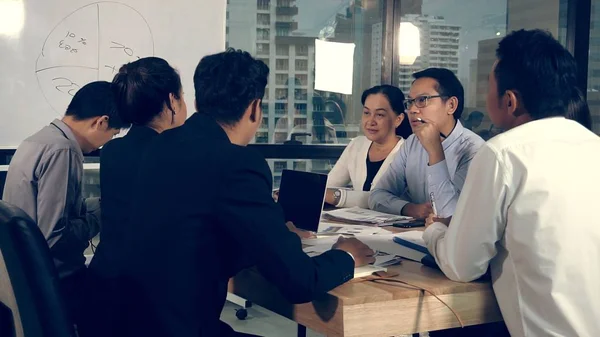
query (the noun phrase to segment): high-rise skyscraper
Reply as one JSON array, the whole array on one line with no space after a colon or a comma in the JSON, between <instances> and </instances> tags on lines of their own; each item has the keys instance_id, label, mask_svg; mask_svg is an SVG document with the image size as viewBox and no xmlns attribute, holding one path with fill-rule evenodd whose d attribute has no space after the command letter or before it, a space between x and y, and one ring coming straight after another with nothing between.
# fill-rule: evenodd
<instances>
[{"instance_id":1,"label":"high-rise skyscraper","mask_svg":"<svg viewBox=\"0 0 600 337\"><path fill-rule=\"evenodd\" d=\"M311 136L299 138L304 142L315 143L322 140L317 138L323 136L313 131L313 97L315 97L314 84L314 44L315 36L303 36L297 32L298 28L297 18L299 11L295 0L230 0L227 9L227 45L233 48L247 50L270 67L268 83L262 103L263 113L263 122L257 133L254 142L259 143L282 143L290 138L293 133L311 133ZM316 170L312 166L312 162L303 160L268 160L274 175L274 185L278 187L282 170L288 168L293 169Z\"/></svg>"},{"instance_id":2,"label":"high-rise skyscraper","mask_svg":"<svg viewBox=\"0 0 600 337\"><path fill-rule=\"evenodd\" d=\"M419 28L420 36L420 55L412 65L399 65L398 85L404 93L408 92L413 79L412 74L417 71L431 67L437 67L450 69L458 76L459 64L460 34L461 26L446 23L443 17L413 14L402 16L402 22L409 22Z\"/></svg>"},{"instance_id":3,"label":"high-rise skyscraper","mask_svg":"<svg viewBox=\"0 0 600 337\"><path fill-rule=\"evenodd\" d=\"M381 84L382 59L383 45L383 22L379 22L372 25L371 34L371 77L370 86L375 86Z\"/></svg>"}]
</instances>

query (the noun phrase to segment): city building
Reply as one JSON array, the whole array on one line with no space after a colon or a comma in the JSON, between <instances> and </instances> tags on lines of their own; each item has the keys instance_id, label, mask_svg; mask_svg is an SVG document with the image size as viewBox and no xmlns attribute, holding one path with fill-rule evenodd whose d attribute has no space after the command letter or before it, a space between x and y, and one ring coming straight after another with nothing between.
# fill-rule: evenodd
<instances>
[{"instance_id":1,"label":"city building","mask_svg":"<svg viewBox=\"0 0 600 337\"><path fill-rule=\"evenodd\" d=\"M301 141L311 143L319 142L313 132L313 99L316 95L314 91L314 41L316 37L303 36L297 33L298 25L296 18L299 11L295 0L259 0L255 1L241 0L230 0L227 10L227 45L234 48L246 50L269 66L270 70L267 88L262 102L263 114L263 122L256 135L254 142L282 144L295 133L311 133L311 136L297 137ZM282 169L293 169L316 170L311 161L301 160L268 160L274 176L274 186L278 187L281 177Z\"/></svg>"},{"instance_id":2,"label":"city building","mask_svg":"<svg viewBox=\"0 0 600 337\"><path fill-rule=\"evenodd\" d=\"M398 85L403 92L407 93L413 80L412 74L417 71L431 67L438 67L450 69L457 75L459 70L460 26L446 23L443 17L414 14L409 14L402 17L402 22L410 22L418 28L420 33L420 55L412 65L399 64L398 81Z\"/></svg>"},{"instance_id":3,"label":"city building","mask_svg":"<svg viewBox=\"0 0 600 337\"><path fill-rule=\"evenodd\" d=\"M379 22L371 25L371 33L371 79L370 86L372 87L381 84L381 80L383 43L383 22Z\"/></svg>"}]
</instances>

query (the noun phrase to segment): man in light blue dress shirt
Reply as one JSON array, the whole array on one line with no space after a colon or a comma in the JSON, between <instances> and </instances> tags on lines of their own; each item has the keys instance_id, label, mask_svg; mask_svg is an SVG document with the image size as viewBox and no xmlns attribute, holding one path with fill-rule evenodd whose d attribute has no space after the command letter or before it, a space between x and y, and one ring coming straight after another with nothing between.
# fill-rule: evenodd
<instances>
[{"instance_id":1,"label":"man in light blue dress shirt","mask_svg":"<svg viewBox=\"0 0 600 337\"><path fill-rule=\"evenodd\" d=\"M447 217L453 214L472 159L485 141L478 135L463 127L459 120L464 107L464 89L455 74L448 69L438 68L429 68L413 74L414 80L405 104L406 112L414 134L408 138L389 168L372 191L369 200L369 208L379 211L422 219L434 212L431 203L431 192L434 197L438 217Z\"/></svg>"}]
</instances>

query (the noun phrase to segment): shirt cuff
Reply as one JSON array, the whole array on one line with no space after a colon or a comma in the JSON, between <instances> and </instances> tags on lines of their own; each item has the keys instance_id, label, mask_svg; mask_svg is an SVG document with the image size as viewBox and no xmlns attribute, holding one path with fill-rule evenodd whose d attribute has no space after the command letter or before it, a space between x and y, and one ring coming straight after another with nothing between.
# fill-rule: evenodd
<instances>
[{"instance_id":1,"label":"shirt cuff","mask_svg":"<svg viewBox=\"0 0 600 337\"><path fill-rule=\"evenodd\" d=\"M340 198L337 204L333 206L338 207L342 207L346 204L347 194L347 190L343 189L339 189L340 191Z\"/></svg>"},{"instance_id":2,"label":"shirt cuff","mask_svg":"<svg viewBox=\"0 0 600 337\"><path fill-rule=\"evenodd\" d=\"M434 185L438 185L441 181L451 180L446 160L444 160L431 166L427 166L426 169L427 177L429 185L430 186Z\"/></svg>"}]
</instances>

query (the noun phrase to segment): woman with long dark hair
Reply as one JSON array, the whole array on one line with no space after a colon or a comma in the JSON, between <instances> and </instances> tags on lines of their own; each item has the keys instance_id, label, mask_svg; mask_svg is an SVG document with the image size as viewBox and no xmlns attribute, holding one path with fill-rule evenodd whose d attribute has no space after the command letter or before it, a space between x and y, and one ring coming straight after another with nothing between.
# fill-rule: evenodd
<instances>
[{"instance_id":1,"label":"woman with long dark hair","mask_svg":"<svg viewBox=\"0 0 600 337\"><path fill-rule=\"evenodd\" d=\"M364 135L357 137L351 141L334 167L329 174L326 202L338 207L348 207L357 206L368 209L368 200L371 188L375 185L379 178L387 169L406 138L412 133L410 125L404 121L404 94L399 88L388 85L379 85L364 91L361 100L363 110L361 125ZM351 184L353 188L349 189L343 188Z\"/></svg>"}]
</instances>

